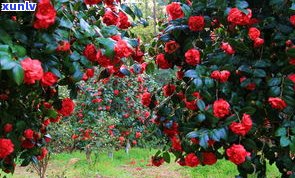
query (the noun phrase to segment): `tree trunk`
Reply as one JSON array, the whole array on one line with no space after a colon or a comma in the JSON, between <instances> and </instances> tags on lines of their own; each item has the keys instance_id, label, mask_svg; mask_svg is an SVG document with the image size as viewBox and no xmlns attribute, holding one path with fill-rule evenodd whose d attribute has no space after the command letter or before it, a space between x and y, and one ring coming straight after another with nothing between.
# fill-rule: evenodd
<instances>
[{"instance_id":1,"label":"tree trunk","mask_svg":"<svg viewBox=\"0 0 295 178\"><path fill-rule=\"evenodd\" d=\"M131 147L129 139L127 139L125 150L128 155L129 155L129 151Z\"/></svg>"},{"instance_id":2,"label":"tree trunk","mask_svg":"<svg viewBox=\"0 0 295 178\"><path fill-rule=\"evenodd\" d=\"M156 0L153 0L153 18L154 24L153 22L154 32L155 37L157 33L156 24L157 26L157 21L156 14L157 16L156 11Z\"/></svg>"}]
</instances>

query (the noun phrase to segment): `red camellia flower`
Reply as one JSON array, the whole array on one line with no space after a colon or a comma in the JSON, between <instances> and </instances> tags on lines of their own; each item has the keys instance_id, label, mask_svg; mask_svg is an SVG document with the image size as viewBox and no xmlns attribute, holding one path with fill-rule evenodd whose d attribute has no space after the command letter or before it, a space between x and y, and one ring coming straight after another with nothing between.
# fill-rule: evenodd
<instances>
[{"instance_id":1,"label":"red camellia flower","mask_svg":"<svg viewBox=\"0 0 295 178\"><path fill-rule=\"evenodd\" d=\"M226 100L222 99L218 99L220 100L216 100L213 104L213 113L215 117L219 118L223 118L229 114L230 112L230 107L229 103Z\"/></svg>"},{"instance_id":2,"label":"red camellia flower","mask_svg":"<svg viewBox=\"0 0 295 178\"><path fill-rule=\"evenodd\" d=\"M178 127L179 127L178 124L179 123L173 122L172 126L170 128L164 127L164 131L163 131L167 136L171 138L174 137L179 134Z\"/></svg>"},{"instance_id":3,"label":"red camellia flower","mask_svg":"<svg viewBox=\"0 0 295 178\"><path fill-rule=\"evenodd\" d=\"M182 80L184 76L184 72L182 71L177 71L176 74L176 76L178 80Z\"/></svg>"},{"instance_id":4,"label":"red camellia flower","mask_svg":"<svg viewBox=\"0 0 295 178\"><path fill-rule=\"evenodd\" d=\"M219 80L220 78L220 71L216 70L212 72L210 76L212 79Z\"/></svg>"},{"instance_id":5,"label":"red camellia flower","mask_svg":"<svg viewBox=\"0 0 295 178\"><path fill-rule=\"evenodd\" d=\"M248 32L248 35L250 39L254 41L255 39L260 37L260 30L254 27L251 27Z\"/></svg>"},{"instance_id":6,"label":"red camellia flower","mask_svg":"<svg viewBox=\"0 0 295 178\"><path fill-rule=\"evenodd\" d=\"M42 147L41 150L41 154L37 156L37 159L40 160L44 159L47 154L48 154L48 150L44 147Z\"/></svg>"},{"instance_id":7,"label":"red camellia flower","mask_svg":"<svg viewBox=\"0 0 295 178\"><path fill-rule=\"evenodd\" d=\"M34 131L30 129L26 129L23 134L24 137L28 139L33 139L34 133Z\"/></svg>"},{"instance_id":8,"label":"red camellia flower","mask_svg":"<svg viewBox=\"0 0 295 178\"><path fill-rule=\"evenodd\" d=\"M256 84L254 83L249 83L246 87L247 90L251 90L251 91L255 90L256 86ZM247 79L244 75L243 77L240 78L240 82L242 83L243 81Z\"/></svg>"},{"instance_id":9,"label":"red camellia flower","mask_svg":"<svg viewBox=\"0 0 295 178\"><path fill-rule=\"evenodd\" d=\"M35 15L35 19L34 24L33 23L34 28L39 29L46 29L50 26L54 24L56 15L56 10L55 10L53 5L50 2L50 0L42 0L38 3L37 8Z\"/></svg>"},{"instance_id":10,"label":"red camellia flower","mask_svg":"<svg viewBox=\"0 0 295 178\"><path fill-rule=\"evenodd\" d=\"M171 96L174 92L176 88L176 86L172 84L168 84L166 85L162 88L165 98L166 97Z\"/></svg>"},{"instance_id":11,"label":"red camellia flower","mask_svg":"<svg viewBox=\"0 0 295 178\"><path fill-rule=\"evenodd\" d=\"M146 92L142 94L141 102L143 105L148 107L150 105L151 101L151 94L148 92Z\"/></svg>"},{"instance_id":12,"label":"red camellia flower","mask_svg":"<svg viewBox=\"0 0 295 178\"><path fill-rule=\"evenodd\" d=\"M70 50L70 43L67 41L61 41L56 49L56 51L63 52L65 52Z\"/></svg>"},{"instance_id":13,"label":"red camellia flower","mask_svg":"<svg viewBox=\"0 0 295 178\"><path fill-rule=\"evenodd\" d=\"M92 78L94 75L94 69L93 68L89 68L85 70L87 71L85 73L88 78Z\"/></svg>"},{"instance_id":14,"label":"red camellia flower","mask_svg":"<svg viewBox=\"0 0 295 178\"><path fill-rule=\"evenodd\" d=\"M254 41L254 47L256 48L261 47L264 43L264 39L260 38L256 38Z\"/></svg>"},{"instance_id":15,"label":"red camellia flower","mask_svg":"<svg viewBox=\"0 0 295 178\"><path fill-rule=\"evenodd\" d=\"M289 18L291 24L294 26L295 26L295 15L290 16L290 20Z\"/></svg>"},{"instance_id":16,"label":"red camellia flower","mask_svg":"<svg viewBox=\"0 0 295 178\"><path fill-rule=\"evenodd\" d=\"M69 116L73 113L75 106L74 102L69 98L66 98L62 100L62 104L61 104L62 106L60 110L58 110L58 113L64 116Z\"/></svg>"},{"instance_id":17,"label":"red camellia flower","mask_svg":"<svg viewBox=\"0 0 295 178\"><path fill-rule=\"evenodd\" d=\"M41 80L41 85L44 86L51 86L55 84L57 82L58 78L56 75L51 72L45 72Z\"/></svg>"},{"instance_id":18,"label":"red camellia flower","mask_svg":"<svg viewBox=\"0 0 295 178\"><path fill-rule=\"evenodd\" d=\"M226 82L230 76L230 72L226 70L222 70L224 71L220 71L220 76L219 81L222 83Z\"/></svg>"},{"instance_id":19,"label":"red camellia flower","mask_svg":"<svg viewBox=\"0 0 295 178\"><path fill-rule=\"evenodd\" d=\"M135 136L137 139L141 137L142 133L141 135L141 132L136 132Z\"/></svg>"},{"instance_id":20,"label":"red camellia flower","mask_svg":"<svg viewBox=\"0 0 295 178\"><path fill-rule=\"evenodd\" d=\"M210 76L212 77L210 78L217 80L222 83L227 82L227 81L230 76L230 72L226 70L220 71L216 70L212 72Z\"/></svg>"},{"instance_id":21,"label":"red camellia flower","mask_svg":"<svg viewBox=\"0 0 295 178\"><path fill-rule=\"evenodd\" d=\"M214 153L210 152L203 152L202 155L203 158L202 163L205 165L212 165L216 163L217 161L216 155Z\"/></svg>"},{"instance_id":22,"label":"red camellia flower","mask_svg":"<svg viewBox=\"0 0 295 178\"><path fill-rule=\"evenodd\" d=\"M245 162L247 156L250 156L250 153L246 151L243 145L237 144L233 144L231 147L226 150L226 153L229 158L229 160L237 165L242 164L244 162Z\"/></svg>"},{"instance_id":23,"label":"red camellia flower","mask_svg":"<svg viewBox=\"0 0 295 178\"><path fill-rule=\"evenodd\" d=\"M246 14L242 11L237 8L232 8L229 13L227 18L228 22L232 23L236 25L248 25L252 16L252 12L249 8L248 10L247 8L248 14Z\"/></svg>"},{"instance_id":24,"label":"red camellia flower","mask_svg":"<svg viewBox=\"0 0 295 178\"><path fill-rule=\"evenodd\" d=\"M8 133L12 131L13 129L13 125L9 123L8 123L4 125L3 129L5 133Z\"/></svg>"},{"instance_id":25,"label":"red camellia flower","mask_svg":"<svg viewBox=\"0 0 295 178\"><path fill-rule=\"evenodd\" d=\"M182 10L180 3L176 2L172 2L172 3L166 6L166 10L169 16L169 20L173 20L184 17L184 12Z\"/></svg>"},{"instance_id":26,"label":"red camellia flower","mask_svg":"<svg viewBox=\"0 0 295 178\"><path fill-rule=\"evenodd\" d=\"M132 24L128 21L128 17L124 12L120 11L118 14L119 16L119 20L118 27L121 29L128 29L131 25Z\"/></svg>"},{"instance_id":27,"label":"red camellia flower","mask_svg":"<svg viewBox=\"0 0 295 178\"><path fill-rule=\"evenodd\" d=\"M108 26L113 25L117 25L117 24L119 20L118 16L112 11L111 10L107 10L104 15L103 18L103 22Z\"/></svg>"},{"instance_id":28,"label":"red camellia flower","mask_svg":"<svg viewBox=\"0 0 295 178\"><path fill-rule=\"evenodd\" d=\"M35 143L31 140L27 139L23 141L22 140L21 146L26 149L30 149L34 147L35 145Z\"/></svg>"},{"instance_id":29,"label":"red camellia flower","mask_svg":"<svg viewBox=\"0 0 295 178\"><path fill-rule=\"evenodd\" d=\"M93 62L97 60L97 56L96 56L98 52L97 51L95 46L93 45L95 44L88 44L87 46L86 44L85 50L84 48L83 54L88 60Z\"/></svg>"},{"instance_id":30,"label":"red camellia flower","mask_svg":"<svg viewBox=\"0 0 295 178\"><path fill-rule=\"evenodd\" d=\"M194 167L198 166L199 162L199 160L197 156L193 153L189 153L185 158L185 165L190 167Z\"/></svg>"},{"instance_id":31,"label":"red camellia flower","mask_svg":"<svg viewBox=\"0 0 295 178\"><path fill-rule=\"evenodd\" d=\"M24 83L29 84L34 84L36 80L41 80L43 75L43 70L41 64L42 63L38 60L33 60L30 58L26 58L20 62L22 67L24 71Z\"/></svg>"},{"instance_id":32,"label":"red camellia flower","mask_svg":"<svg viewBox=\"0 0 295 178\"><path fill-rule=\"evenodd\" d=\"M117 96L118 96L120 92L118 91L120 90L114 90L114 95Z\"/></svg>"},{"instance_id":33,"label":"red camellia flower","mask_svg":"<svg viewBox=\"0 0 295 178\"><path fill-rule=\"evenodd\" d=\"M243 115L242 119L240 123L234 122L233 121L229 127L232 132L238 135L244 136L251 130L252 126L252 121L250 115L246 114L243 114Z\"/></svg>"},{"instance_id":34,"label":"red camellia flower","mask_svg":"<svg viewBox=\"0 0 295 178\"><path fill-rule=\"evenodd\" d=\"M2 159L6 157L11 154L14 150L14 145L10 139L0 138L0 159Z\"/></svg>"},{"instance_id":35,"label":"red camellia flower","mask_svg":"<svg viewBox=\"0 0 295 178\"><path fill-rule=\"evenodd\" d=\"M190 30L193 31L199 31L203 30L205 25L205 21L203 16L191 16L188 21L188 25Z\"/></svg>"},{"instance_id":36,"label":"red camellia flower","mask_svg":"<svg viewBox=\"0 0 295 178\"><path fill-rule=\"evenodd\" d=\"M235 52L235 51L229 43L222 42L221 47L222 50L226 53L230 55L234 54Z\"/></svg>"},{"instance_id":37,"label":"red camellia flower","mask_svg":"<svg viewBox=\"0 0 295 178\"><path fill-rule=\"evenodd\" d=\"M186 63L188 63L190 65L195 66L200 63L200 52L196 49L192 49L188 50L185 54L185 59Z\"/></svg>"},{"instance_id":38,"label":"red camellia flower","mask_svg":"<svg viewBox=\"0 0 295 178\"><path fill-rule=\"evenodd\" d=\"M169 54L172 54L173 53L180 47L178 43L172 40L172 41L167 42L165 45L165 52Z\"/></svg>"},{"instance_id":39,"label":"red camellia flower","mask_svg":"<svg viewBox=\"0 0 295 178\"><path fill-rule=\"evenodd\" d=\"M178 138L180 137L174 136L171 138L172 145L172 149L176 151L182 151L181 140Z\"/></svg>"},{"instance_id":40,"label":"red camellia flower","mask_svg":"<svg viewBox=\"0 0 295 178\"><path fill-rule=\"evenodd\" d=\"M289 81L290 80L295 84L295 74L290 74L288 77ZM295 87L295 85L293 86Z\"/></svg>"},{"instance_id":41,"label":"red camellia flower","mask_svg":"<svg viewBox=\"0 0 295 178\"><path fill-rule=\"evenodd\" d=\"M152 160L152 165L158 167L164 163L164 158L160 157L154 157L153 155Z\"/></svg>"},{"instance_id":42,"label":"red camellia flower","mask_svg":"<svg viewBox=\"0 0 295 178\"><path fill-rule=\"evenodd\" d=\"M126 41L122 40L118 40L115 46L114 51L116 55L116 57L120 58L127 57L131 56L133 52L131 48L128 45Z\"/></svg>"},{"instance_id":43,"label":"red camellia flower","mask_svg":"<svg viewBox=\"0 0 295 178\"><path fill-rule=\"evenodd\" d=\"M90 5L94 5L102 2L102 0L84 0L84 3Z\"/></svg>"},{"instance_id":44,"label":"red camellia flower","mask_svg":"<svg viewBox=\"0 0 295 178\"><path fill-rule=\"evenodd\" d=\"M287 106L286 102L282 99L278 97L269 97L268 101L272 108L276 109L281 110L285 109Z\"/></svg>"},{"instance_id":45,"label":"red camellia flower","mask_svg":"<svg viewBox=\"0 0 295 178\"><path fill-rule=\"evenodd\" d=\"M187 99L184 100L186 108L190 109L191 110L197 110L198 108L197 107L196 100L188 101L187 100Z\"/></svg>"},{"instance_id":46,"label":"red camellia flower","mask_svg":"<svg viewBox=\"0 0 295 178\"><path fill-rule=\"evenodd\" d=\"M164 54L161 53L157 55L156 58L156 63L159 67L161 69L168 69L172 67L172 64L166 60Z\"/></svg>"}]
</instances>

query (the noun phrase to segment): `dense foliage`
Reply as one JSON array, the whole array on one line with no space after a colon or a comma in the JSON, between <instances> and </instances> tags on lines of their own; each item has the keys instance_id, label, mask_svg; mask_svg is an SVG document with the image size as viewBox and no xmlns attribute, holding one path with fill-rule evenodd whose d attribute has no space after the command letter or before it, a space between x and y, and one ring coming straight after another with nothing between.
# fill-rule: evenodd
<instances>
[{"instance_id":1,"label":"dense foliage","mask_svg":"<svg viewBox=\"0 0 295 178\"><path fill-rule=\"evenodd\" d=\"M149 52L154 55L155 62L160 69L170 69L176 66L179 70L176 74L176 80L172 81L163 87L163 95L168 98L156 106L157 114L156 122L170 140L171 148L157 153L153 158L154 165L158 166L164 162L170 162L168 151L176 155L179 164L194 167L198 165L212 165L219 159L225 158L236 164L242 178L254 172L260 177L265 177L267 159L271 164L275 163L283 177L295 177L295 118L294 114L295 106L294 85L295 81L294 66L295 49L293 44L295 39L294 26L294 4L290 1L277 0L265 1L218 0L210 1L204 0L182 1L171 1L166 7L168 22L162 25L163 31L152 48ZM142 100L149 101L145 96Z\"/></svg>"},{"instance_id":2,"label":"dense foliage","mask_svg":"<svg viewBox=\"0 0 295 178\"><path fill-rule=\"evenodd\" d=\"M122 78L109 78L98 80L99 77L94 77L86 81L79 84L80 91L77 100L76 112L74 118L70 119L70 126L73 130L72 137L75 141L75 147L81 149L86 149L100 150L104 149L111 150L118 149L124 147L127 149L131 146L145 146L149 143L155 145L159 139L155 139L151 134L156 128L152 121L152 116L150 112L141 105L141 95L146 91L153 89L152 87L156 87L156 83L148 76L143 74L144 68L139 66L145 66L145 64L141 65L136 64L128 69L126 66L122 67L128 74L129 75ZM152 141L156 143L151 143Z\"/></svg>"},{"instance_id":3,"label":"dense foliage","mask_svg":"<svg viewBox=\"0 0 295 178\"><path fill-rule=\"evenodd\" d=\"M128 59L134 59L139 62L143 54L139 48L139 39L130 39L126 30L133 25L127 13L134 19L140 19L142 15L137 7L133 7L134 11L126 5L114 0L76 0L72 1L66 0L59 1L41 0L37 4L37 8L35 12L24 11L20 12L1 12L0 21L1 25L0 32L0 126L0 168L6 172L13 172L16 158L20 158L23 166L27 165L32 161L42 160L48 152L45 146L51 139L46 130L48 125L72 114L74 110L75 104L70 98L62 98L59 94L59 86L67 86L70 91L71 98L77 95L78 88L76 83L90 74L93 65L106 66L105 75L124 75L120 70L121 64ZM7 0L3 2L12 2Z\"/></svg>"}]
</instances>

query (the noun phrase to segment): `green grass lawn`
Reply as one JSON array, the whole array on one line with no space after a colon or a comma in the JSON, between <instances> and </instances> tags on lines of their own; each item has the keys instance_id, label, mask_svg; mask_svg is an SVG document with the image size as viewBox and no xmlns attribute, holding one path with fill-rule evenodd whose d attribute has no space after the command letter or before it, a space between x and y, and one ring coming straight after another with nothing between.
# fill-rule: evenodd
<instances>
[{"instance_id":1,"label":"green grass lawn","mask_svg":"<svg viewBox=\"0 0 295 178\"><path fill-rule=\"evenodd\" d=\"M165 177L174 178L180 177L187 178L220 178L233 177L238 174L234 164L225 160L219 160L214 166L199 166L195 168L182 167L175 163L165 164L159 167L150 166L150 157L158 150L152 150L135 148L130 151L129 156L122 150L114 152L114 156L111 160L106 153L101 153L95 158L94 153L92 156L92 163L87 162L86 158L84 153L77 152L69 153L62 153L53 155L47 173L48 177L54 177L59 178L64 177L71 178L98 177L115 178L146 177L153 178L157 177L161 178ZM17 170L14 176L10 176L8 177L23 178L32 178L37 177L35 173L27 172L27 168L23 168L17 167ZM267 177L273 178L276 177L281 177L276 167L268 165L267 170ZM254 174L249 177L256 177Z\"/></svg>"}]
</instances>

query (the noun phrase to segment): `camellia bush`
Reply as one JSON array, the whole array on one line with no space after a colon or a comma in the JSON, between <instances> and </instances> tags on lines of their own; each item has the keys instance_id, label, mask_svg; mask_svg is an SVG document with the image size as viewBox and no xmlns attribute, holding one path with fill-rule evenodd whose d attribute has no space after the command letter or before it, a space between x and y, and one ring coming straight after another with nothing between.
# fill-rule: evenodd
<instances>
[{"instance_id":1,"label":"camellia bush","mask_svg":"<svg viewBox=\"0 0 295 178\"><path fill-rule=\"evenodd\" d=\"M136 64L130 67L122 66L120 70L127 75L124 77L115 77L100 79L100 75L92 75L83 82L79 83L80 92L77 98L77 105L75 114L69 123L73 131L72 139L75 140L75 148L90 151L99 151L106 150L111 151L116 149L125 148L127 152L131 146L145 146L147 142L154 141L152 135L153 129L157 129L153 123L152 116L148 109L143 107L141 103L141 95L150 88L150 90L158 86L148 75L142 74L144 72L146 64ZM99 73L100 71L95 72Z\"/></svg>"},{"instance_id":2,"label":"camellia bush","mask_svg":"<svg viewBox=\"0 0 295 178\"><path fill-rule=\"evenodd\" d=\"M1 26L0 31L0 132L0 168L6 172L14 172L16 157L23 167L32 161L36 162L43 159L48 152L45 144L52 139L47 133L47 125L57 122L64 117L70 116L74 111L75 104L72 99L77 95L78 88L76 83L81 80L94 65L106 68L104 74L108 76L115 75L123 75L120 68L124 61L139 63L143 54L139 47L139 40L130 38L126 30L137 23L130 20L141 20L142 13L135 7L129 7L114 0L57 0L59 1L41 0L37 2L37 7L35 12L24 11L20 12L1 12L0 19ZM67 86L70 91L70 97L62 98L59 91L59 86ZM10 3L13 1L3 0Z\"/></svg>"},{"instance_id":3,"label":"camellia bush","mask_svg":"<svg viewBox=\"0 0 295 178\"><path fill-rule=\"evenodd\" d=\"M158 67L164 70L178 68L175 80L162 86L162 94L167 98L156 106L151 106L155 100L156 93L147 93L142 96L142 102L146 107L155 108L157 117L156 122L170 142L170 149L159 151L153 158L153 164L158 166L165 162L170 162L169 151L174 154L178 163L183 166L213 165L220 159L224 158L236 164L241 177L245 177L249 174L256 173L258 177L266 177L266 167L268 163L276 165L283 177L295 177L295 95L294 91L295 75L295 48L294 44L295 40L295 3L290 1L276 0L267 1L217 0L200 0L188 1L182 0L180 1L170 1L166 8L168 21L159 27L163 30L150 50Z\"/></svg>"}]
</instances>

